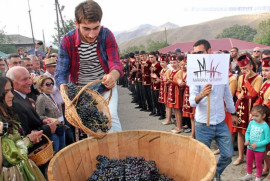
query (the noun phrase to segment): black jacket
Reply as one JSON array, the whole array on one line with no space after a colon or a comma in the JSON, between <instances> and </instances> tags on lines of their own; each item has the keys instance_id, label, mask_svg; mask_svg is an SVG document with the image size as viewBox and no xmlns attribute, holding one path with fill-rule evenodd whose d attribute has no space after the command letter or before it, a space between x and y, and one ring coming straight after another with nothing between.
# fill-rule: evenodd
<instances>
[{"instance_id":1,"label":"black jacket","mask_svg":"<svg viewBox=\"0 0 270 181\"><path fill-rule=\"evenodd\" d=\"M34 109L28 102L27 100L23 99L23 97L16 92L14 92L13 107L15 111L18 115L21 123L21 125L26 135L31 133L32 130L43 130L43 134L47 135L49 138L51 135L51 131L49 126L47 125L43 125L42 121L37 113Z\"/></svg>"}]
</instances>

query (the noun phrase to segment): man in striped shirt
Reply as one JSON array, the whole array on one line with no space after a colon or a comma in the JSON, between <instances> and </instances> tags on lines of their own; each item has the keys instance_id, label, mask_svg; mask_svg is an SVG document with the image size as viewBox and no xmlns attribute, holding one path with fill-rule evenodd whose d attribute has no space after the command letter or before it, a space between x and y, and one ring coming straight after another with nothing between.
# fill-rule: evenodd
<instances>
[{"instance_id":1,"label":"man in striped shirt","mask_svg":"<svg viewBox=\"0 0 270 181\"><path fill-rule=\"evenodd\" d=\"M118 101L118 96L116 82L123 73L123 67L120 61L117 44L114 36L110 30L100 25L102 16L102 9L95 1L89 0L81 3L75 8L75 21L76 29L73 30L65 35L62 40L60 45L58 59L55 76L56 84L59 86L70 81L80 86L84 86L88 83L98 79L102 79L102 84L108 89L112 89L112 97L109 104L110 111L112 119L112 126L110 132L118 131L122 130L117 111ZM107 91L102 94L105 99L109 96L109 92Z\"/></svg>"}]
</instances>

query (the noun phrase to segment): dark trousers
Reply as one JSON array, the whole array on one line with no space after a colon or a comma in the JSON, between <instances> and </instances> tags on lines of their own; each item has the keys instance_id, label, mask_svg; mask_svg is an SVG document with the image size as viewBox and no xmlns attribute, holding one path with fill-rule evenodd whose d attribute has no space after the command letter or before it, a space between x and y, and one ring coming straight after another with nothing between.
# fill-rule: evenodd
<instances>
[{"instance_id":1,"label":"dark trousers","mask_svg":"<svg viewBox=\"0 0 270 181\"><path fill-rule=\"evenodd\" d=\"M137 103L138 103L140 107L142 107L141 94L139 87L139 82L136 81L135 84L135 99Z\"/></svg>"},{"instance_id":2,"label":"dark trousers","mask_svg":"<svg viewBox=\"0 0 270 181\"><path fill-rule=\"evenodd\" d=\"M149 85L143 85L143 89L145 97L144 100L146 100L147 104L148 110L153 110L153 105L151 93L151 86Z\"/></svg>"},{"instance_id":3,"label":"dark trousers","mask_svg":"<svg viewBox=\"0 0 270 181\"><path fill-rule=\"evenodd\" d=\"M65 140L66 142L66 146L75 142L74 135L74 127L67 121L65 117L64 118L64 119L66 127L65 133L66 135L64 136L66 136ZM65 114L65 104L62 104L62 110L64 116Z\"/></svg>"},{"instance_id":4,"label":"dark trousers","mask_svg":"<svg viewBox=\"0 0 270 181\"><path fill-rule=\"evenodd\" d=\"M139 106L140 104L142 108L146 109L146 103L145 96L143 88L142 82L138 82L138 90L140 94L139 99L139 100L141 103L142 104L139 103Z\"/></svg>"},{"instance_id":5,"label":"dark trousers","mask_svg":"<svg viewBox=\"0 0 270 181\"><path fill-rule=\"evenodd\" d=\"M161 115L162 113L163 115L162 108L162 104L158 102L159 92L159 90L155 90L151 92L153 104L153 111L151 112L156 113Z\"/></svg>"}]
</instances>

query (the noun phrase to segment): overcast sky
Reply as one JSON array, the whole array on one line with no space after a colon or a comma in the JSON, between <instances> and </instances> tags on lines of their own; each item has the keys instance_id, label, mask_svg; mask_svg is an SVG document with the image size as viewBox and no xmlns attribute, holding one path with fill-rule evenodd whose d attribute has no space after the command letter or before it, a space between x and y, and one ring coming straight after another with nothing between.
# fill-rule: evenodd
<instances>
[{"instance_id":1,"label":"overcast sky","mask_svg":"<svg viewBox=\"0 0 270 181\"><path fill-rule=\"evenodd\" d=\"M246 14L260 12L267 9L270 13L270 0L186 0L182 1L178 0L167 0L163 1L157 0L97 0L103 11L102 25L106 26L114 32L128 30L133 28L142 24L149 24L157 26L170 22L182 26L204 22L210 20L216 19L221 17L239 14ZM7 34L20 34L28 37L32 37L28 11L28 0L0 0L2 1L0 9L0 29L4 29ZM56 17L54 0L29 0L35 39L43 40L42 31L43 29L44 31L46 43L52 40L51 36L54 32ZM60 4L66 6L62 12L65 19L74 19L74 10L77 4L78 4L84 0L58 0ZM240 11L235 9L239 7L242 7Z\"/></svg>"}]
</instances>

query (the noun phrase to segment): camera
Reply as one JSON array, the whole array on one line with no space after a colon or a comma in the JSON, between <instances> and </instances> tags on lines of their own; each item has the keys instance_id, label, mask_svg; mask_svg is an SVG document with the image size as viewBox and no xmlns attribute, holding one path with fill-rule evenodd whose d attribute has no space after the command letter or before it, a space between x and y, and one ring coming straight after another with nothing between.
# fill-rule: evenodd
<instances>
[{"instance_id":1,"label":"camera","mask_svg":"<svg viewBox=\"0 0 270 181\"><path fill-rule=\"evenodd\" d=\"M7 134L8 127L9 127L8 123L3 123L1 120L0 122L0 136L3 136L6 132Z\"/></svg>"},{"instance_id":2,"label":"camera","mask_svg":"<svg viewBox=\"0 0 270 181\"><path fill-rule=\"evenodd\" d=\"M42 41L38 41L37 44L39 45L43 45L43 42Z\"/></svg>"}]
</instances>

